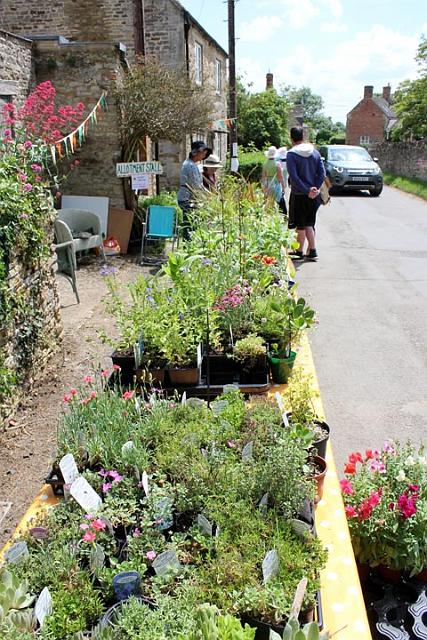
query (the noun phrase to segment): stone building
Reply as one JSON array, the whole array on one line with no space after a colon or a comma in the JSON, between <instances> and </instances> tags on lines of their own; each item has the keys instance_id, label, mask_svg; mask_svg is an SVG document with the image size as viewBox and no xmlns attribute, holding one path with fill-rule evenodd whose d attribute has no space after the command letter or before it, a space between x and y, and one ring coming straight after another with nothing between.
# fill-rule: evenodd
<instances>
[{"instance_id":1,"label":"stone building","mask_svg":"<svg viewBox=\"0 0 427 640\"><path fill-rule=\"evenodd\" d=\"M397 122L397 117L392 108L391 103L391 87L387 86L383 87L382 96L374 96L373 91L373 86L364 86L364 98L347 114L346 135L346 144L367 146L371 146L383 142L389 138L390 131Z\"/></svg>"},{"instance_id":2,"label":"stone building","mask_svg":"<svg viewBox=\"0 0 427 640\"><path fill-rule=\"evenodd\" d=\"M224 160L227 148L227 131L223 122L227 113L226 88L226 69L227 53L177 0L54 0L41 6L39 0L28 0L24 3L18 3L14 0L2 0L2 28L32 41L36 82L51 79L61 98L70 103L82 101L91 109L103 91L109 91L109 110L100 124L91 134L80 154L82 164L76 176L71 176L66 185L66 193L109 196L113 205L124 206L124 199L121 181L115 177L114 167L121 153L117 116L112 95L115 78L126 70L127 64L133 63L137 53L155 56L163 63L186 69L196 83L210 86L215 97L215 108L211 122L203 132L194 132L194 137L203 138L214 147L215 152ZM181 145L171 144L166 141L159 144L159 158L164 166L163 186L170 188L178 187L180 167L187 153L191 141L188 136ZM0 81L2 76L0 61Z\"/></svg>"},{"instance_id":3,"label":"stone building","mask_svg":"<svg viewBox=\"0 0 427 640\"><path fill-rule=\"evenodd\" d=\"M2 31L0 31L0 121L1 123L2 109L4 104L14 101L21 104L28 94L34 81L34 69L32 53L32 44L30 40Z\"/></svg>"}]
</instances>

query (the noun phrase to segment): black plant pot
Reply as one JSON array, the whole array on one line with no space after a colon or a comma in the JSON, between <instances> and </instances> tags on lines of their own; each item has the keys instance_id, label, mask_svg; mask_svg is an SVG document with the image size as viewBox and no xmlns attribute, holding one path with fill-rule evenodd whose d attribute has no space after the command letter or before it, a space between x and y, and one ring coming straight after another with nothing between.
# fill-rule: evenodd
<instances>
[{"instance_id":1,"label":"black plant pot","mask_svg":"<svg viewBox=\"0 0 427 640\"><path fill-rule=\"evenodd\" d=\"M326 453L327 443L329 439L330 435L330 428L328 424L324 422L319 421L315 421L315 424L320 425L323 430L327 431L327 434L324 435L324 437L314 442L313 443L313 448L317 451L317 455L324 459L326 458Z\"/></svg>"},{"instance_id":2,"label":"black plant pot","mask_svg":"<svg viewBox=\"0 0 427 640\"><path fill-rule=\"evenodd\" d=\"M266 382L267 376L267 364L266 355L261 355L263 356L259 356L256 362L253 367L249 368L244 367L244 363L240 363L241 368L240 371L240 384L261 384Z\"/></svg>"},{"instance_id":3,"label":"black plant pot","mask_svg":"<svg viewBox=\"0 0 427 640\"><path fill-rule=\"evenodd\" d=\"M234 382L238 375L240 369L239 364L234 359L227 356L227 354L209 354L209 375L211 384L229 384ZM205 350L203 355L201 372L203 377L207 378L207 355Z\"/></svg>"},{"instance_id":4,"label":"black plant pot","mask_svg":"<svg viewBox=\"0 0 427 640\"><path fill-rule=\"evenodd\" d=\"M274 625L267 623L255 618L248 614L244 614L241 618L242 619L242 623L247 624L251 627L256 629L255 640L270 640L270 631L274 631L280 635L280 637L283 637L284 627L283 625Z\"/></svg>"},{"instance_id":5,"label":"black plant pot","mask_svg":"<svg viewBox=\"0 0 427 640\"><path fill-rule=\"evenodd\" d=\"M114 351L111 355L111 357L113 364L118 366L121 368L120 375L121 381L125 384L132 382L134 374L135 364L135 358L133 353L123 353L118 351Z\"/></svg>"},{"instance_id":6,"label":"black plant pot","mask_svg":"<svg viewBox=\"0 0 427 640\"><path fill-rule=\"evenodd\" d=\"M53 491L54 495L59 496L64 496L64 488L65 482L61 472L58 465L55 464L49 474L45 479L45 483L51 486Z\"/></svg>"}]
</instances>

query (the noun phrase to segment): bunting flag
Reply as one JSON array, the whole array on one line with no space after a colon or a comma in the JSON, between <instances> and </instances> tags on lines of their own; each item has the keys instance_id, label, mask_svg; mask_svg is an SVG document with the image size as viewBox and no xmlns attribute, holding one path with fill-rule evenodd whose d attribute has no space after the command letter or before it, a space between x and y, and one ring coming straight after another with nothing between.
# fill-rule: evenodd
<instances>
[{"instance_id":1,"label":"bunting flag","mask_svg":"<svg viewBox=\"0 0 427 640\"><path fill-rule=\"evenodd\" d=\"M226 119L221 119L213 121L211 125L214 130L227 132L233 125L233 123L238 119L236 118L224 118Z\"/></svg>"},{"instance_id":2,"label":"bunting flag","mask_svg":"<svg viewBox=\"0 0 427 640\"><path fill-rule=\"evenodd\" d=\"M107 101L106 99L107 93L103 91L103 93L95 106L85 119L76 129L66 136L50 146L50 150L53 162L56 165L57 160L74 153L77 148L82 146L88 134L90 126L94 127L98 122L98 114L100 114L107 109Z\"/></svg>"}]
</instances>

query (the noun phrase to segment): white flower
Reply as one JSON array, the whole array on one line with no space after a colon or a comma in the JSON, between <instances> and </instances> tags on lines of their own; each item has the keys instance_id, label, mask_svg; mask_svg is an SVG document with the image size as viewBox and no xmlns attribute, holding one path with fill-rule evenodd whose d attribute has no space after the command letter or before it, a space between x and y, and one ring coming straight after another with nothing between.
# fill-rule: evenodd
<instances>
[{"instance_id":1,"label":"white flower","mask_svg":"<svg viewBox=\"0 0 427 640\"><path fill-rule=\"evenodd\" d=\"M426 465L427 463L427 458L424 456L420 456L422 455L418 456L418 462L423 465Z\"/></svg>"},{"instance_id":2,"label":"white flower","mask_svg":"<svg viewBox=\"0 0 427 640\"><path fill-rule=\"evenodd\" d=\"M410 454L406 460L406 465L409 466L413 466L415 463L415 459Z\"/></svg>"},{"instance_id":3,"label":"white flower","mask_svg":"<svg viewBox=\"0 0 427 640\"><path fill-rule=\"evenodd\" d=\"M400 481L404 481L406 480L406 476L404 470L400 470L397 476L396 475L396 480Z\"/></svg>"}]
</instances>

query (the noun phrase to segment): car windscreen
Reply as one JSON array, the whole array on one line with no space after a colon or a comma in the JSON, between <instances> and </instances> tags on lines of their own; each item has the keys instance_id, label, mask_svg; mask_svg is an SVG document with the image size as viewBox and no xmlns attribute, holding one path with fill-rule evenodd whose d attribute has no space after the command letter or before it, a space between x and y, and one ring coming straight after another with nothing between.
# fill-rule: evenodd
<instances>
[{"instance_id":1,"label":"car windscreen","mask_svg":"<svg viewBox=\"0 0 427 640\"><path fill-rule=\"evenodd\" d=\"M329 149L328 158L329 160L334 161L352 162L353 161L372 161L372 159L366 150L362 148L341 148L339 149Z\"/></svg>"}]
</instances>

